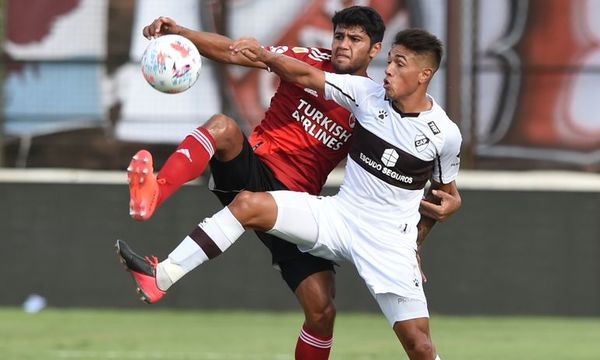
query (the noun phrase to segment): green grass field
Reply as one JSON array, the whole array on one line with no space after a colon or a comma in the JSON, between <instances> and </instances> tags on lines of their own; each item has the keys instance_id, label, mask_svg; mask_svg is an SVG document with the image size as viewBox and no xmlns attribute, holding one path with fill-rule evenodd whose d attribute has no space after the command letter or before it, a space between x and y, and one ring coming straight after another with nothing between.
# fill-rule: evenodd
<instances>
[{"instance_id":1,"label":"green grass field","mask_svg":"<svg viewBox=\"0 0 600 360\"><path fill-rule=\"evenodd\" d=\"M231 360L245 359L258 360L291 360L302 316L298 313L220 312L145 310L78 310L48 309L36 314L27 314L16 308L0 308L0 359L83 359L161 359L182 360L186 359ZM434 315L431 322L434 340L443 360L596 360L600 359L600 319L517 317L451 317ZM335 341L331 358L341 360L406 359L399 344L382 316L375 314L352 314L340 313L337 320Z\"/></svg>"}]
</instances>

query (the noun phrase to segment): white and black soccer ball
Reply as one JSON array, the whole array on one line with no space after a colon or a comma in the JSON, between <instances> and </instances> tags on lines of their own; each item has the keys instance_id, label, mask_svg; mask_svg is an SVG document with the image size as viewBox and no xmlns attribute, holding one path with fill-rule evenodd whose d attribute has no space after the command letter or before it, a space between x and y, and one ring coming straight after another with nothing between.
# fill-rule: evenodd
<instances>
[{"instance_id":1,"label":"white and black soccer ball","mask_svg":"<svg viewBox=\"0 0 600 360\"><path fill-rule=\"evenodd\" d=\"M145 79L152 87L161 92L174 94L182 92L190 88L196 81L199 75L202 63L201 56L193 43L188 39L179 35L169 34L151 40L143 54L141 62L142 72Z\"/></svg>"}]
</instances>

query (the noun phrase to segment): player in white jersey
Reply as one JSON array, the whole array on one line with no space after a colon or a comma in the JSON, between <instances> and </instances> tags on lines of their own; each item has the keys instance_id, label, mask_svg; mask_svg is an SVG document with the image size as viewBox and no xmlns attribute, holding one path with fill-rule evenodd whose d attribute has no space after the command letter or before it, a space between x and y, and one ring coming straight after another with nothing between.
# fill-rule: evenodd
<instances>
[{"instance_id":1,"label":"player in white jersey","mask_svg":"<svg viewBox=\"0 0 600 360\"><path fill-rule=\"evenodd\" d=\"M302 251L333 260L347 260L354 264L398 337L410 359L439 359L430 337L427 306L416 254L425 234L434 223L428 218L420 219L419 206L427 181L431 182L431 188L449 191L458 172L461 137L457 127L426 91L429 83L441 61L442 45L436 37L423 30L411 29L398 33L389 54L383 86L365 78L327 73L290 58L267 52L253 39L241 39L233 44L231 52L264 63L285 80L320 91L353 113L357 120L354 139L348 157L344 181L338 194L329 198L288 191L277 191L266 193L241 192L232 203L199 225L195 239L186 238L167 259L156 266L156 281L159 288L166 289L189 271L208 260L207 253L216 248L223 252L247 229L267 231L296 244Z\"/></svg>"}]
</instances>

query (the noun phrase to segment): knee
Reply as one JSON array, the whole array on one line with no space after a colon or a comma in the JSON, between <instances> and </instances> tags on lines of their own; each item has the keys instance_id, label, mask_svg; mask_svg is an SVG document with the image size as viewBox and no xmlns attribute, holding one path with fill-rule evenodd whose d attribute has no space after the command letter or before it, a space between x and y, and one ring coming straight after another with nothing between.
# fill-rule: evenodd
<instances>
[{"instance_id":1,"label":"knee","mask_svg":"<svg viewBox=\"0 0 600 360\"><path fill-rule=\"evenodd\" d=\"M318 329L332 329L335 320L336 314L336 310L334 302L330 299L322 303L306 312L306 321L309 328Z\"/></svg>"},{"instance_id":2,"label":"knee","mask_svg":"<svg viewBox=\"0 0 600 360\"><path fill-rule=\"evenodd\" d=\"M277 210L276 205L271 195L267 193L261 192L241 191L228 206L232 213L244 227L256 230L266 231L272 228L276 219Z\"/></svg>"},{"instance_id":3,"label":"knee","mask_svg":"<svg viewBox=\"0 0 600 360\"><path fill-rule=\"evenodd\" d=\"M248 213L251 209L255 208L259 201L259 197L260 193L244 190L237 194L232 202L231 201L230 207L232 207L239 211L244 213Z\"/></svg>"},{"instance_id":4,"label":"knee","mask_svg":"<svg viewBox=\"0 0 600 360\"><path fill-rule=\"evenodd\" d=\"M421 341L417 343L414 351L422 356L426 356L429 358L433 359L435 355L435 353L433 345L429 339L425 339L424 341Z\"/></svg>"},{"instance_id":5,"label":"knee","mask_svg":"<svg viewBox=\"0 0 600 360\"><path fill-rule=\"evenodd\" d=\"M419 336L411 339L407 339L405 347L406 347L407 353L412 354L417 358L421 359L422 358L429 358L434 359L435 355L435 350L431 341L428 337L424 336Z\"/></svg>"},{"instance_id":6,"label":"knee","mask_svg":"<svg viewBox=\"0 0 600 360\"><path fill-rule=\"evenodd\" d=\"M209 118L209 120L202 126L210 130L215 130L222 129L224 130L239 129L236 122L231 118L223 114L215 114Z\"/></svg>"},{"instance_id":7,"label":"knee","mask_svg":"<svg viewBox=\"0 0 600 360\"><path fill-rule=\"evenodd\" d=\"M239 142L243 137L241 130L235 120L223 114L214 114L202 127L209 131L209 132L215 141L217 148L228 148L234 143Z\"/></svg>"}]
</instances>

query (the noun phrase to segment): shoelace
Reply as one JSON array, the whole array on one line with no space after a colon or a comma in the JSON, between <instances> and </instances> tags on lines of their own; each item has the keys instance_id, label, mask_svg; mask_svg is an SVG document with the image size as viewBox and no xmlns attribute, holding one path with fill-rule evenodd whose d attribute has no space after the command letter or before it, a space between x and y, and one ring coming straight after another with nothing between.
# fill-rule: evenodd
<instances>
[{"instance_id":1,"label":"shoelace","mask_svg":"<svg viewBox=\"0 0 600 360\"><path fill-rule=\"evenodd\" d=\"M152 266L155 270L159 262L156 256L150 256L152 257L146 256L145 255L145 260Z\"/></svg>"}]
</instances>

